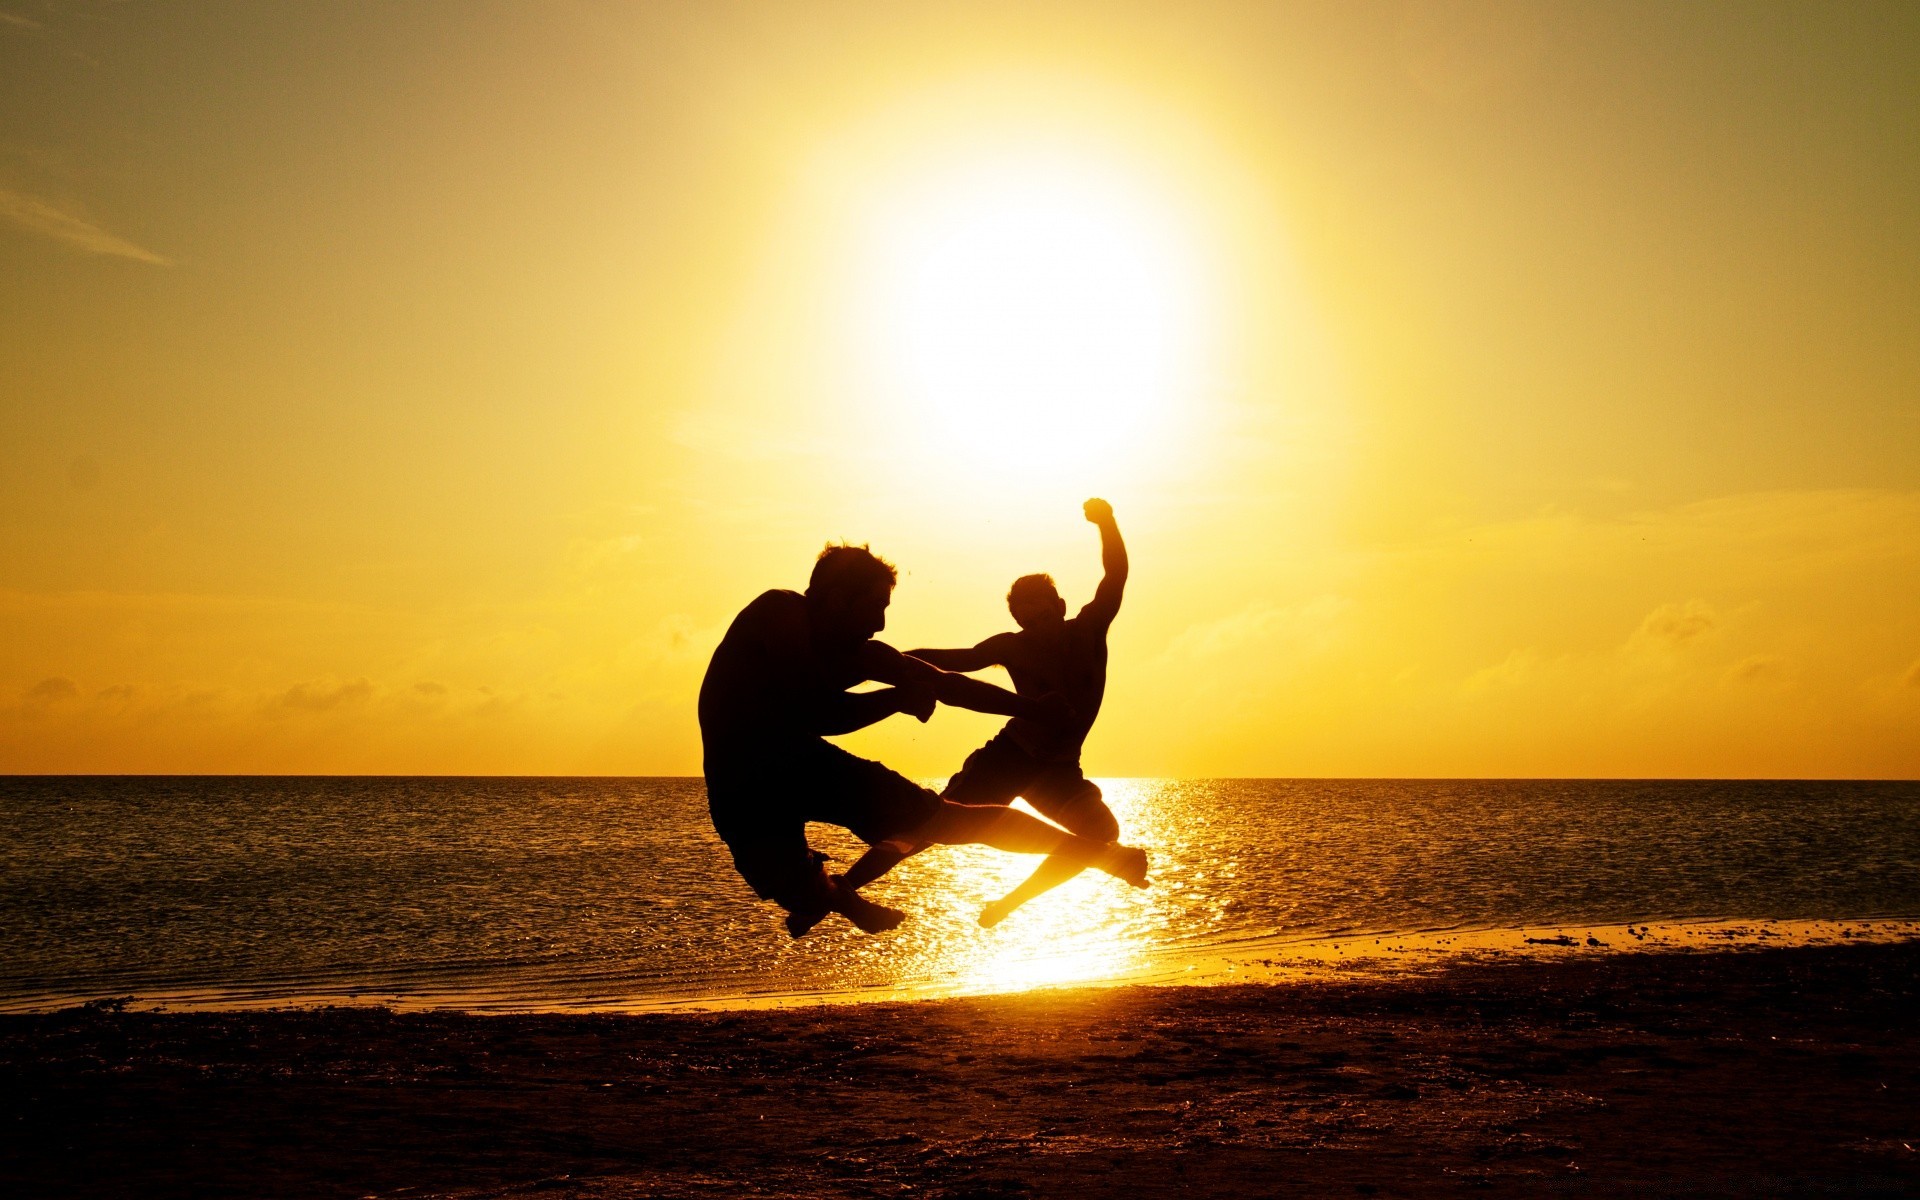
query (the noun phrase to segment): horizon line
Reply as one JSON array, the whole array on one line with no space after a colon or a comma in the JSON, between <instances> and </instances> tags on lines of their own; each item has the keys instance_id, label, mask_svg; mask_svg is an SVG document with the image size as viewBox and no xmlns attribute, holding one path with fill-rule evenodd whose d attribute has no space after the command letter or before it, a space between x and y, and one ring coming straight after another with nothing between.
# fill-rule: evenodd
<instances>
[{"instance_id":1,"label":"horizon line","mask_svg":"<svg viewBox=\"0 0 1920 1200\"><path fill-rule=\"evenodd\" d=\"M1095 775L1089 778L1238 782L1592 782L1675 783L1679 782L1918 783L1920 779L1898 776L1747 776L1683 775L1666 776L1600 775L1581 776L1525 775L1452 776L1446 775L1298 775ZM73 772L0 772L0 780L49 779L333 779L652 780L704 781L703 774L524 773L250 772Z\"/></svg>"}]
</instances>

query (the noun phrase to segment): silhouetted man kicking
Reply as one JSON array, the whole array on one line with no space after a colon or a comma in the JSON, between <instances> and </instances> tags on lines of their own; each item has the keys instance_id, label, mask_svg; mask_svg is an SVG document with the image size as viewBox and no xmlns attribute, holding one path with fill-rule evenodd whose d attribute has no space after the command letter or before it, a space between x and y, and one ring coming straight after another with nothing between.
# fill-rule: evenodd
<instances>
[{"instance_id":1,"label":"silhouetted man kicking","mask_svg":"<svg viewBox=\"0 0 1920 1200\"><path fill-rule=\"evenodd\" d=\"M1070 620L1052 577L1042 574L1023 576L1012 584L1007 604L1021 631L996 635L969 649L915 649L909 654L946 671L966 672L998 665L1006 667L1020 697L1056 696L1064 700L1071 714L1050 718L1018 713L992 740L969 756L942 795L964 805L1009 805L1017 795L1073 833L1106 843L1119 837L1119 828L1097 785L1086 779L1080 766L1080 749L1102 703L1106 681L1108 629L1117 615L1128 574L1128 556L1109 503L1094 498L1084 504L1085 517L1100 529L1104 575L1092 600ZM1085 865L1057 855L1043 862L1025 882L983 910L978 922L990 928L1024 903L1076 875ZM845 883L858 889L922 847L891 842L876 846L847 872Z\"/></svg>"},{"instance_id":2,"label":"silhouetted man kicking","mask_svg":"<svg viewBox=\"0 0 1920 1200\"><path fill-rule=\"evenodd\" d=\"M872 639L882 629L897 575L894 568L862 546L829 545L817 559L804 595L781 589L764 592L737 615L710 662L698 699L710 812L739 872L756 894L788 909L787 929L797 937L829 912L840 912L868 933L893 928L905 914L866 900L824 870L804 838L808 821L842 825L870 844L982 843L1013 852L1050 855L1080 870L1090 865L1144 888L1147 864L1144 852L1065 832L1014 809L966 806L940 797L877 763L861 759L822 739L860 729L901 711L927 721L937 701L1051 726L1061 724L1060 702L1043 703L958 674L947 673ZM870 680L893 687L853 694L847 689Z\"/></svg>"}]
</instances>

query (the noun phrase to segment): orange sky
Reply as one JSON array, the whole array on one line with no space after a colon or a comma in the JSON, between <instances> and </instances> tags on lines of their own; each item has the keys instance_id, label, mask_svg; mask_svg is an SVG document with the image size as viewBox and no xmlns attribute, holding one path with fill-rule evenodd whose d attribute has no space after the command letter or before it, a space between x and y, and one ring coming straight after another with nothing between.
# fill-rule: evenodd
<instances>
[{"instance_id":1,"label":"orange sky","mask_svg":"<svg viewBox=\"0 0 1920 1200\"><path fill-rule=\"evenodd\" d=\"M890 639L961 645L1010 626L1000 599L1015 574L1050 569L1077 605L1098 577L1097 541L1077 502L1096 493L1114 502L1136 565L1086 766L1092 775L1917 776L1920 770L1920 11L1909 5L1145 4L131 5L0 2L0 772L696 773L692 698L708 653L734 612L762 587L798 586L823 540L870 541L902 567ZM992 722L946 711L925 728L901 718L849 741L916 774L945 774Z\"/></svg>"}]
</instances>

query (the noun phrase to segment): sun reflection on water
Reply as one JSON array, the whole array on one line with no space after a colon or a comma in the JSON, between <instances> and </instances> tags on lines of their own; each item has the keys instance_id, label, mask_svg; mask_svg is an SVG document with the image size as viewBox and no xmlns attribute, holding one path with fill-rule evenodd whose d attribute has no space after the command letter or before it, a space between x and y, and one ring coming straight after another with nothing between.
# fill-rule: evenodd
<instances>
[{"instance_id":1,"label":"sun reflection on water","mask_svg":"<svg viewBox=\"0 0 1920 1200\"><path fill-rule=\"evenodd\" d=\"M890 900L912 907L913 948L893 961L900 985L948 994L1006 993L1060 985L1094 983L1126 977L1145 968L1182 898L1166 880L1140 890L1097 871L1088 871L1025 905L991 930L976 924L981 908L1018 885L1042 860L978 847L940 847L909 860L893 877ZM1154 796L1165 785L1153 780L1097 780L1123 829L1123 840L1151 849L1167 842Z\"/></svg>"}]
</instances>

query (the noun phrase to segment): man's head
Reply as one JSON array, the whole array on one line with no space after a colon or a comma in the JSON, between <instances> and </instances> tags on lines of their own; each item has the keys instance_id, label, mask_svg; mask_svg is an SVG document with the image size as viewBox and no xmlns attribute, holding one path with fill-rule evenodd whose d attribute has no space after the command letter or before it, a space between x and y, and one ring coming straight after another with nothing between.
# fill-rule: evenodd
<instances>
[{"instance_id":1,"label":"man's head","mask_svg":"<svg viewBox=\"0 0 1920 1200\"><path fill-rule=\"evenodd\" d=\"M885 613L898 576L895 567L862 545L841 544L828 544L816 559L805 594L818 632L835 641L861 642L885 628Z\"/></svg>"},{"instance_id":2,"label":"man's head","mask_svg":"<svg viewBox=\"0 0 1920 1200\"><path fill-rule=\"evenodd\" d=\"M1009 610L1022 629L1029 630L1051 628L1059 625L1065 620L1066 606L1049 574L1030 574L1015 580L1007 596Z\"/></svg>"}]
</instances>

